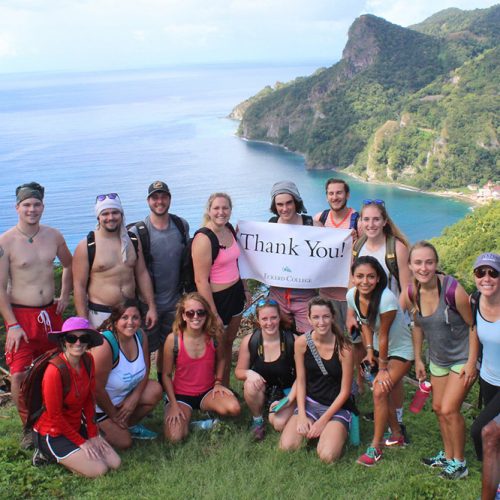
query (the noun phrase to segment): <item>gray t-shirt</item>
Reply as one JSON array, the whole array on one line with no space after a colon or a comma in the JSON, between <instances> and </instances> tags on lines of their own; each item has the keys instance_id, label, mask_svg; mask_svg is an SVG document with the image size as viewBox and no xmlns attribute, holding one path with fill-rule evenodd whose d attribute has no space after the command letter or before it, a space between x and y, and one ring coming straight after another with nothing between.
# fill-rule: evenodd
<instances>
[{"instance_id":1,"label":"gray t-shirt","mask_svg":"<svg viewBox=\"0 0 500 500\"><path fill-rule=\"evenodd\" d=\"M152 258L152 268L150 270L155 288L155 300L158 312L174 310L180 296L179 284L180 278L180 270L182 254L184 248L183 237L176 225L170 217L169 222L169 226L164 230L158 230L152 224L148 215L144 220L145 225L148 229L150 240L150 250ZM181 219L186 229L186 236L189 240L189 226L186 220ZM137 228L134 226L131 230L138 235Z\"/></svg>"}]
</instances>

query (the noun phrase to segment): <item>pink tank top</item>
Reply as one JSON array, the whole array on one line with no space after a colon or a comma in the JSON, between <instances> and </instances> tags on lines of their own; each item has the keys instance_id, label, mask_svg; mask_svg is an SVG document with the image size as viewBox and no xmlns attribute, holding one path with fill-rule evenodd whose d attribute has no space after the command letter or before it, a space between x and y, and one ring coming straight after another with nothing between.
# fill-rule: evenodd
<instances>
[{"instance_id":1,"label":"pink tank top","mask_svg":"<svg viewBox=\"0 0 500 500\"><path fill-rule=\"evenodd\" d=\"M233 236L233 242L231 246L226 248L220 248L216 259L211 267L210 276L210 283L223 284L235 282L239 279L239 271L237 263L237 260L240 254L240 250L236 241Z\"/></svg>"},{"instance_id":2,"label":"pink tank top","mask_svg":"<svg viewBox=\"0 0 500 500\"><path fill-rule=\"evenodd\" d=\"M175 372L173 382L174 393L184 395L193 396L197 396L206 392L213 388L215 383L215 357L216 351L212 340L207 334L206 339L206 346L204 354L200 358L194 359L189 356L184 346L182 333L179 334L179 350L176 362Z\"/></svg>"}]
</instances>

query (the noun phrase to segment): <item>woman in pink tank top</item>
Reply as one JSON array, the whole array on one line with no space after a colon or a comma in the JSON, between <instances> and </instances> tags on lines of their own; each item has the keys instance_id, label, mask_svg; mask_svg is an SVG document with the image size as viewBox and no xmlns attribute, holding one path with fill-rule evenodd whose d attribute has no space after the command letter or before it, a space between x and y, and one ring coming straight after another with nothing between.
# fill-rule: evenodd
<instances>
[{"instance_id":1,"label":"woman in pink tank top","mask_svg":"<svg viewBox=\"0 0 500 500\"><path fill-rule=\"evenodd\" d=\"M164 432L165 438L171 442L179 442L188 435L190 422L193 410L199 409L216 413L222 416L237 416L240 412L240 406L234 394L221 384L224 367L221 344L216 346L215 338L219 330L218 322L207 301L201 294L194 292L186 295L179 301L173 326L173 334L168 336L165 343L162 381L168 397L165 410Z\"/></svg>"}]
</instances>

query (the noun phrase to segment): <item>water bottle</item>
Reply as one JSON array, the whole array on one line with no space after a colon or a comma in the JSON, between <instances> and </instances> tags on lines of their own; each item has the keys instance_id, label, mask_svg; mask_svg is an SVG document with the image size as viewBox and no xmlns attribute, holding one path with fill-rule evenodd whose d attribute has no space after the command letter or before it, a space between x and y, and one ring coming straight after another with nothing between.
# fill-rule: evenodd
<instances>
[{"instance_id":1,"label":"water bottle","mask_svg":"<svg viewBox=\"0 0 500 500\"><path fill-rule=\"evenodd\" d=\"M350 444L354 446L359 446L360 444L360 435L359 420L359 416L352 413L351 416L351 422L349 434Z\"/></svg>"},{"instance_id":2,"label":"water bottle","mask_svg":"<svg viewBox=\"0 0 500 500\"><path fill-rule=\"evenodd\" d=\"M409 407L409 410L413 413L419 413L422 409L432 390L432 386L430 382L424 381L419 383L419 386Z\"/></svg>"},{"instance_id":3,"label":"water bottle","mask_svg":"<svg viewBox=\"0 0 500 500\"><path fill-rule=\"evenodd\" d=\"M361 367L363 372L363 376L370 386L372 386L376 375L373 368L368 361L363 361L365 362L361 363Z\"/></svg>"},{"instance_id":4,"label":"water bottle","mask_svg":"<svg viewBox=\"0 0 500 500\"><path fill-rule=\"evenodd\" d=\"M218 421L218 419L206 419L202 420L192 421L189 426L193 429L205 430L209 430L213 428L213 427Z\"/></svg>"}]
</instances>

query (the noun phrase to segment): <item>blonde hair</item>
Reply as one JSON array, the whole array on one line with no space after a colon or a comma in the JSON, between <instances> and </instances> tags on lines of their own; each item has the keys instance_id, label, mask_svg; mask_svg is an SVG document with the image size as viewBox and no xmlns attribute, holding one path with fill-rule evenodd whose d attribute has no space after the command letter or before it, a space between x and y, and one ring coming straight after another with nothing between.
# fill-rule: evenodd
<instances>
[{"instance_id":1,"label":"blonde hair","mask_svg":"<svg viewBox=\"0 0 500 500\"><path fill-rule=\"evenodd\" d=\"M386 223L383 228L383 231L386 236L391 235L402 243L408 248L410 247L409 241L406 237L392 220L389 216L386 208L385 204L373 203L367 203L369 204L364 204L360 212L360 218L362 219L364 211L366 207L374 207L378 209L382 217Z\"/></svg>"},{"instance_id":2,"label":"blonde hair","mask_svg":"<svg viewBox=\"0 0 500 500\"><path fill-rule=\"evenodd\" d=\"M203 221L201 225L206 226L210 220L209 213L208 213L211 207L211 206L215 199L220 197L226 199L228 203L231 210L233 209L231 197L226 193L222 192L214 192L216 193L212 193L209 197L206 205L205 212L203 215Z\"/></svg>"},{"instance_id":3,"label":"blonde hair","mask_svg":"<svg viewBox=\"0 0 500 500\"><path fill-rule=\"evenodd\" d=\"M196 301L203 305L203 307L207 313L206 319L204 325L204 332L211 337L216 337L219 331L219 329L216 317L212 311L206 299L198 292L192 292L182 296L178 303L177 302L175 317L172 328L173 333L178 335L186 329L186 322L183 317L185 310L185 305L187 301L192 300Z\"/></svg>"}]
</instances>

